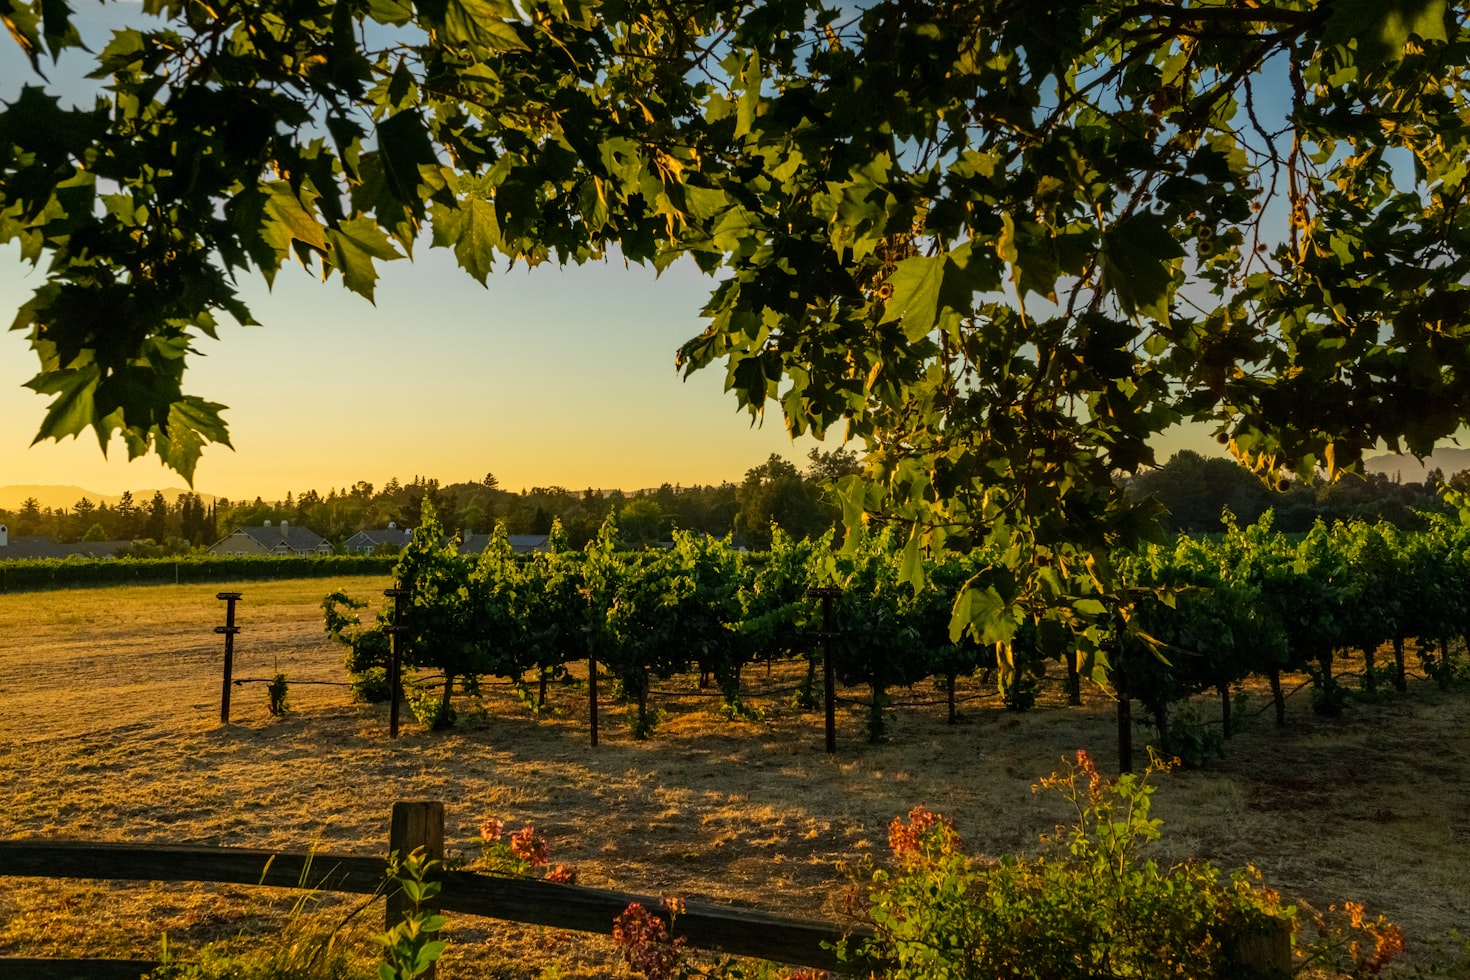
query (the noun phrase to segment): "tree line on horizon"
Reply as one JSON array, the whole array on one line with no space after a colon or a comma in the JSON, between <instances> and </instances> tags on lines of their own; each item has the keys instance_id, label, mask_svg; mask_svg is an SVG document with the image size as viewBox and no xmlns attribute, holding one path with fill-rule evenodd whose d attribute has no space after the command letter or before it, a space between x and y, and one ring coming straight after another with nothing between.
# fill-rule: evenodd
<instances>
[{"instance_id":1,"label":"tree line on horizon","mask_svg":"<svg viewBox=\"0 0 1470 980\"><path fill-rule=\"evenodd\" d=\"M311 529L338 547L359 531L387 527L412 528L420 525L425 504L430 504L444 528L462 533L487 533L503 523L511 535L547 534L559 519L573 548L590 542L608 515L616 513L625 539L636 546L667 540L674 528L698 531L717 537L732 535L754 551L768 548L773 522L798 537L817 536L840 523L840 510L825 489L830 480L859 471L857 455L841 448L830 452L812 449L805 469L776 454L747 471L742 481L684 487L666 483L655 489L628 492L546 486L512 491L504 489L492 472L477 482L445 483L420 475L405 483L394 477L380 488L364 480L347 487L293 491L276 501L218 499L206 505L197 494L184 493L171 503L159 491L145 504L136 503L130 491L113 507L84 497L70 507L43 507L32 497L16 510L0 509L0 518L14 536L43 536L61 543L84 541L135 541L144 552L150 547L178 553L212 544L236 528L286 522Z\"/></svg>"},{"instance_id":2,"label":"tree line on horizon","mask_svg":"<svg viewBox=\"0 0 1470 980\"><path fill-rule=\"evenodd\" d=\"M0 509L0 519L15 536L39 535L61 543L84 541L129 541L137 553L181 553L210 545L235 528L285 522L309 528L339 547L358 531L388 527L412 528L420 525L425 502L430 504L445 528L462 533L487 533L502 522L511 535L545 535L559 519L573 548L585 547L608 516L615 513L624 540L637 547L667 540L676 527L734 539L754 551L769 548L772 524L801 540L841 526L841 512L829 489L832 481L860 470L857 455L844 449L828 452L812 449L805 470L777 454L747 472L741 482L684 487L666 483L657 488L630 492L545 486L509 492L490 472L479 482L448 483L417 475L405 484L394 478L379 488L366 480L322 493L311 488L275 501L217 499L207 505L198 494L184 493L171 502L157 491L147 503L135 502L129 491L115 506L82 498L69 508L42 507L34 497L15 510ZM1285 491L1274 491L1233 461L1183 449L1161 466L1127 481L1134 498L1152 497L1165 506L1164 528L1184 532L1217 532L1225 508L1248 524L1271 508L1278 530L1304 533L1316 521L1383 521L1405 529L1419 528L1422 512L1442 510L1441 487L1470 490L1470 469L1447 477L1432 469L1423 482L1404 483L1379 474L1313 485L1294 480Z\"/></svg>"}]
</instances>

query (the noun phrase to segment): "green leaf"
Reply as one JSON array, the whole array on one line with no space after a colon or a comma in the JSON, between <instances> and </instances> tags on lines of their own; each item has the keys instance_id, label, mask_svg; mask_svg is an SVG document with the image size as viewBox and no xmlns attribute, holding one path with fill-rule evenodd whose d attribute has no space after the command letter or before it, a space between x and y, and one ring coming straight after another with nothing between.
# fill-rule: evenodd
<instances>
[{"instance_id":1,"label":"green leaf","mask_svg":"<svg viewBox=\"0 0 1470 980\"><path fill-rule=\"evenodd\" d=\"M230 447L227 428L220 414L225 406L200 399L194 396L186 396L170 405L167 432L159 430L154 433L155 450L162 461L181 475L192 486L195 469L205 444L211 442Z\"/></svg>"},{"instance_id":2,"label":"green leaf","mask_svg":"<svg viewBox=\"0 0 1470 980\"><path fill-rule=\"evenodd\" d=\"M922 587L925 580L923 557L920 547L921 532L917 524L911 532L903 550L898 576L900 581L912 585L917 592Z\"/></svg>"},{"instance_id":3,"label":"green leaf","mask_svg":"<svg viewBox=\"0 0 1470 980\"><path fill-rule=\"evenodd\" d=\"M458 264L484 286L492 272L495 250L501 245L502 237L494 202L480 198L466 198L453 207L436 205L432 210L433 226L432 244L436 247L449 247L453 249Z\"/></svg>"},{"instance_id":4,"label":"green leaf","mask_svg":"<svg viewBox=\"0 0 1470 980\"><path fill-rule=\"evenodd\" d=\"M1017 628L1017 623L1008 604L992 585L980 588L972 582L962 590L954 603L950 626L951 643L958 643L967 630L982 644L1008 644L1014 636Z\"/></svg>"},{"instance_id":5,"label":"green leaf","mask_svg":"<svg viewBox=\"0 0 1470 980\"><path fill-rule=\"evenodd\" d=\"M1324 36L1326 42L1346 45L1356 40L1360 61L1369 68L1401 60L1411 37L1416 36L1426 42L1448 43L1446 24L1447 5L1445 0L1337 0L1332 4Z\"/></svg>"},{"instance_id":6,"label":"green leaf","mask_svg":"<svg viewBox=\"0 0 1470 980\"><path fill-rule=\"evenodd\" d=\"M736 110L736 123L734 134L737 138L749 134L753 129L760 101L760 93L762 81L761 62L758 52L752 52L742 72L742 81L744 88L738 100Z\"/></svg>"},{"instance_id":7,"label":"green leaf","mask_svg":"<svg viewBox=\"0 0 1470 980\"><path fill-rule=\"evenodd\" d=\"M401 26L410 22L413 16L413 11L411 6L399 0L368 0L368 13L370 18L379 23L395 26Z\"/></svg>"},{"instance_id":8,"label":"green leaf","mask_svg":"<svg viewBox=\"0 0 1470 980\"><path fill-rule=\"evenodd\" d=\"M39 374L26 383L26 387L43 394L52 394L57 396L50 404L39 430L31 445L50 439L58 440L66 436L74 437L93 424L95 417L95 394L101 378L100 370L94 363L83 367L54 370Z\"/></svg>"},{"instance_id":9,"label":"green leaf","mask_svg":"<svg viewBox=\"0 0 1470 980\"><path fill-rule=\"evenodd\" d=\"M21 0L12 0L7 5L8 9L0 11L0 16L12 37L30 61L32 68L37 74L41 74L39 56L41 51L40 32L40 21L32 7Z\"/></svg>"},{"instance_id":10,"label":"green leaf","mask_svg":"<svg viewBox=\"0 0 1470 980\"><path fill-rule=\"evenodd\" d=\"M911 342L920 339L933 329L938 318L939 299L944 276L945 256L928 257L916 256L899 261L887 281L892 287L892 294L886 303L882 322L900 321L905 334Z\"/></svg>"},{"instance_id":11,"label":"green leaf","mask_svg":"<svg viewBox=\"0 0 1470 980\"><path fill-rule=\"evenodd\" d=\"M1160 218L1151 212L1143 212L1125 219L1103 233L1100 261L1104 289L1113 294L1126 316L1132 317L1141 313L1161 321L1167 321L1175 271L1185 251Z\"/></svg>"},{"instance_id":12,"label":"green leaf","mask_svg":"<svg viewBox=\"0 0 1470 980\"><path fill-rule=\"evenodd\" d=\"M275 251L277 268L290 254L292 242L300 242L324 252L328 249L325 233L312 211L305 206L287 182L278 181L265 184L267 196L262 214L261 237Z\"/></svg>"},{"instance_id":13,"label":"green leaf","mask_svg":"<svg viewBox=\"0 0 1470 980\"><path fill-rule=\"evenodd\" d=\"M444 16L445 35L450 42L466 43L482 51L493 52L529 51L510 21L517 17L515 7L507 0L448 0Z\"/></svg>"},{"instance_id":14,"label":"green leaf","mask_svg":"<svg viewBox=\"0 0 1470 980\"><path fill-rule=\"evenodd\" d=\"M378 277L373 259L389 261L403 257L389 238L370 218L360 215L347 220L327 232L327 237L331 244L331 262L339 270L348 289L373 301L375 283Z\"/></svg>"}]
</instances>

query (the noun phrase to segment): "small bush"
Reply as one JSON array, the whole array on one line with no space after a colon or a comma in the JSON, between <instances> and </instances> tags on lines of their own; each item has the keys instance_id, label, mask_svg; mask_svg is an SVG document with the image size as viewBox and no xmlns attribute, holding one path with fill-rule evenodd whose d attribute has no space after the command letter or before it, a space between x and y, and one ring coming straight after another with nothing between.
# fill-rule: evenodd
<instances>
[{"instance_id":1,"label":"small bush","mask_svg":"<svg viewBox=\"0 0 1470 980\"><path fill-rule=\"evenodd\" d=\"M1288 932L1298 915L1251 870L1225 874L1206 862L1188 862L1165 868L1143 855L1142 848L1159 837L1161 822L1149 816L1150 776L1164 768L1156 761L1143 776L1125 775L1110 783L1103 779L1085 752L1078 752L1077 765L1041 781L1040 787L1059 793L1075 807L1076 822L1042 838L1042 852L1035 858L1008 857L987 864L967 856L951 822L920 807L890 826L891 869L868 870L860 886L867 891L867 916L877 935L838 952L844 961L885 980L990 980L997 977L1089 980L1098 977L1144 977L1241 978L1271 976L1274 970L1290 969ZM1319 942L1296 952L1299 964L1359 976L1375 975L1403 946L1397 930L1382 920L1369 923L1353 905L1345 922L1319 921Z\"/></svg>"},{"instance_id":2,"label":"small bush","mask_svg":"<svg viewBox=\"0 0 1470 980\"><path fill-rule=\"evenodd\" d=\"M1334 676L1313 665L1308 668L1313 684L1310 694L1310 702L1312 710L1315 714L1325 717L1340 717L1349 702L1350 693Z\"/></svg>"},{"instance_id":3,"label":"small bush","mask_svg":"<svg viewBox=\"0 0 1470 980\"><path fill-rule=\"evenodd\" d=\"M452 706L445 704L442 696L435 692L421 688L411 687L406 690L406 696L411 710L417 720L431 731L442 731L453 727L457 720L457 714Z\"/></svg>"},{"instance_id":4,"label":"small bush","mask_svg":"<svg viewBox=\"0 0 1470 980\"><path fill-rule=\"evenodd\" d=\"M276 717L283 717L290 709L288 699L288 683L286 675L278 672L267 685L268 703L269 714Z\"/></svg>"},{"instance_id":5,"label":"small bush","mask_svg":"<svg viewBox=\"0 0 1470 980\"><path fill-rule=\"evenodd\" d=\"M1220 728L1206 723L1190 705L1184 703L1169 718L1166 744L1168 753L1178 760L1178 764L1185 769L1201 769L1215 759L1224 757L1224 735Z\"/></svg>"}]
</instances>

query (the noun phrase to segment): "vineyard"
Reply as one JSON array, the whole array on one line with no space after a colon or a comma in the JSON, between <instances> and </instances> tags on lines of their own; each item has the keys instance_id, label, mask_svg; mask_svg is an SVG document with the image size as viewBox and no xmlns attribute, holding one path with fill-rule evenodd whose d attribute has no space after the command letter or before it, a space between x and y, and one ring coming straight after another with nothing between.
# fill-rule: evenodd
<instances>
[{"instance_id":1,"label":"vineyard","mask_svg":"<svg viewBox=\"0 0 1470 980\"><path fill-rule=\"evenodd\" d=\"M290 713L272 717L259 687L238 692L234 724L218 726L220 604L212 587L161 585L0 597L0 710L8 736L0 744L10 802L0 815L0 835L287 849L315 840L323 852L380 856L387 799L451 800L446 845L459 856L476 855L484 818L534 824L584 885L667 894L800 916L840 917L845 863L886 848L889 822L921 801L954 818L968 842L992 855L1024 851L1066 814L1030 787L1080 746L1107 754L1113 704L1094 684L1082 685L1082 707L1068 707L1064 671L1035 680L1035 711L1010 711L982 675L958 677L959 724L950 725L943 683L893 691L884 744L866 745L862 688L839 687L838 758L824 758L818 716L788 703L808 672L804 658L749 664L741 677L746 713L721 715L718 687L699 689L697 673L652 680L650 714L665 712L652 738L641 740L614 715L598 748L587 745L585 669L573 663L537 711L534 673L522 684L482 677L477 697L456 696L459 723L438 733L410 724L396 744L385 737L386 706L351 702L346 688L305 683L342 679L342 652L321 633L320 579L242 584L237 670L242 677L291 676ZM1421 678L1411 657L1409 697L1387 690L1331 719L1312 712L1302 673L1285 673L1287 729L1275 732L1266 682L1248 679L1239 688L1256 700L1228 755L1199 772L1177 772L1161 782L1154 810L1167 827L1150 852L1164 862L1200 857L1230 868L1254 864L1280 889L1325 907L1347 895L1403 926L1416 963L1463 956L1463 943L1447 938L1464 921L1470 838L1463 773L1470 762L1466 698ZM161 933L186 952L208 941L245 948L281 925L291 899L262 900L254 889L55 881L11 884L0 897L0 955L158 957ZM566 977L626 976L609 947L532 928L455 916L444 978L543 977L548 951ZM393 583L385 577L337 583L348 594L375 595ZM637 703L609 686L602 694L609 716ZM1334 668L1361 673L1362 657L1348 654Z\"/></svg>"},{"instance_id":2,"label":"vineyard","mask_svg":"<svg viewBox=\"0 0 1470 980\"><path fill-rule=\"evenodd\" d=\"M795 661L805 670L786 693L798 707L815 708L823 698L821 673L828 668L838 684L862 689L868 740L884 739L896 690L932 681L946 694L950 721L957 717L957 681L977 675L1008 708L1021 711L1034 704L1042 677L1064 678L1069 704L1080 705L1084 678L1097 682L1117 701L1120 765L1129 769L1135 703L1164 753L1200 765L1234 732L1232 691L1250 679L1268 684L1277 725L1285 722L1284 675L1308 675L1314 712L1338 716L1350 697L1405 690L1411 667L1446 688L1466 676L1465 642L1470 633L1470 527L1457 519L1435 517L1424 531L1406 532L1387 525L1339 524L1292 537L1273 531L1269 514L1252 526L1227 525L1211 539L1186 537L1117 557L1125 589L1071 596L1057 590L1032 597L1033 618L1011 619L1015 585L998 556L980 552L929 559L879 532L835 552L829 539L796 541L777 532L770 552L748 555L712 538L682 533L667 550L621 551L612 521L587 549L515 557L502 533L474 563L460 559L429 517L395 570L408 602L363 623L363 601L338 591L324 601L327 632L346 645L354 692L367 701L387 699L393 635L400 637L413 712L431 729L453 725L455 691L474 692L490 676L515 685L532 707L545 707L547 682L566 677L572 663L594 662L632 707L633 730L641 738L654 733L659 712L649 695L658 679L689 674L718 695L727 718L752 714L742 679L753 665ZM1346 684L1335 662L1351 650L1363 660L1356 684ZM1190 701L1208 691L1218 699L1218 716L1205 725Z\"/></svg>"}]
</instances>

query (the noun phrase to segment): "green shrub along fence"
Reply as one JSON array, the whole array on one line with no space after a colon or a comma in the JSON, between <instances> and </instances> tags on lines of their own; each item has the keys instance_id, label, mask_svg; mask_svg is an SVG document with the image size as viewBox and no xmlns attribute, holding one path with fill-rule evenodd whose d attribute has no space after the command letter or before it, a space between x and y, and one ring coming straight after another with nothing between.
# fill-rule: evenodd
<instances>
[{"instance_id":1,"label":"green shrub along fence","mask_svg":"<svg viewBox=\"0 0 1470 980\"><path fill-rule=\"evenodd\" d=\"M34 591L61 588L142 584L231 581L389 574L398 560L396 556L333 555L328 556L189 556L166 558L77 558L0 561L0 593Z\"/></svg>"}]
</instances>

